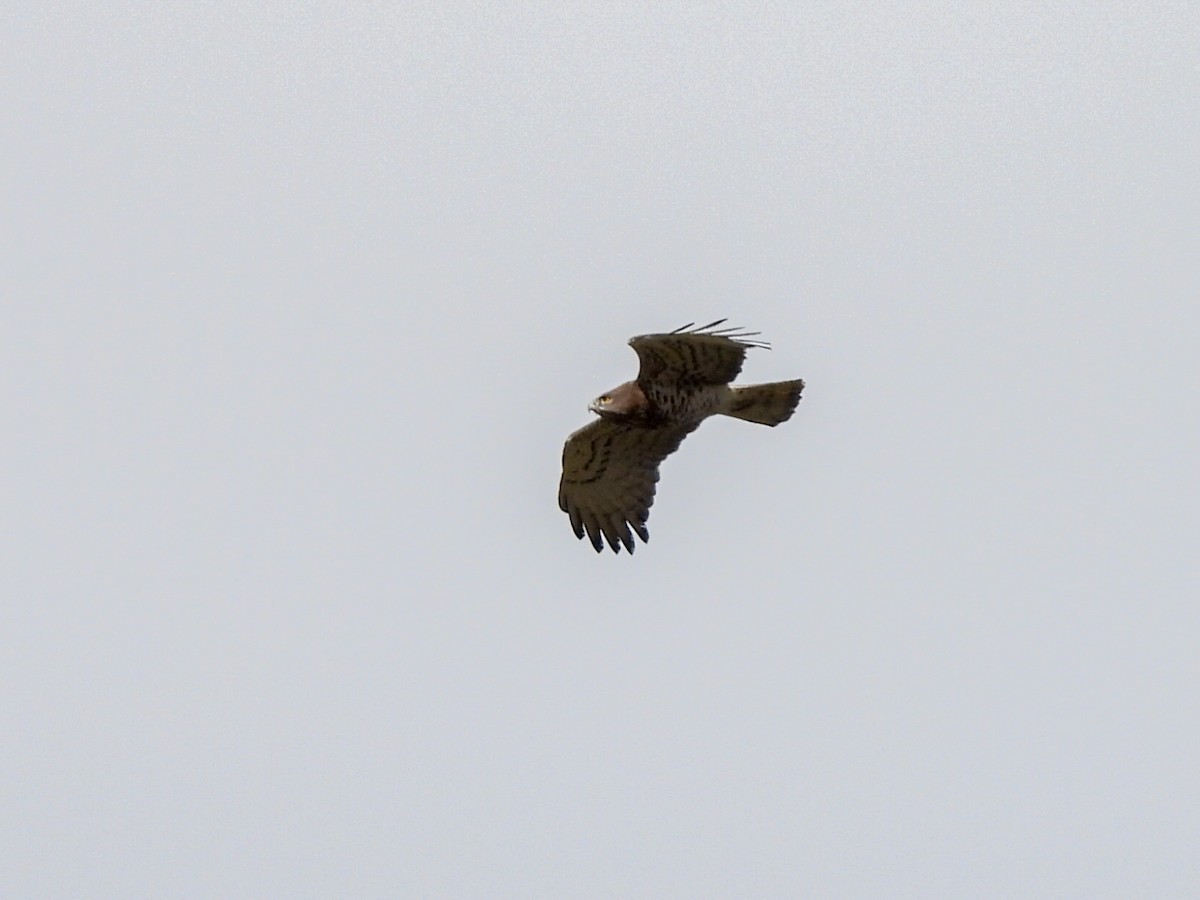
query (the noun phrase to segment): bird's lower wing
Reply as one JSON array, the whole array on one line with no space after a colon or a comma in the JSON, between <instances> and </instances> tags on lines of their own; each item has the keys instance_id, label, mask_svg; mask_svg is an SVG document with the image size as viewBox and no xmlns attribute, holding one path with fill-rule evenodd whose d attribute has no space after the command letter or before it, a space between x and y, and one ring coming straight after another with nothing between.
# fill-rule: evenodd
<instances>
[{"instance_id":1,"label":"bird's lower wing","mask_svg":"<svg viewBox=\"0 0 1200 900\"><path fill-rule=\"evenodd\" d=\"M661 461L676 449L693 427L664 426L642 427L600 419L572 434L564 445L562 474L559 493L560 508L568 514L576 537L583 538L585 534L599 553L606 541L615 553L623 546L632 554L635 532L645 543L649 537L646 525L653 500Z\"/></svg>"}]
</instances>

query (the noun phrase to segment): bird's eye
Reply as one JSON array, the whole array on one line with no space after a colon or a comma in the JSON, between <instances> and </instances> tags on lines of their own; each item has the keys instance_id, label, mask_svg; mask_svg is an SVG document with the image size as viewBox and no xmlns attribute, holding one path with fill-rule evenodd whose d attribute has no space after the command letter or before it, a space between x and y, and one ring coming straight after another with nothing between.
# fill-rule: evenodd
<instances>
[{"instance_id":1,"label":"bird's eye","mask_svg":"<svg viewBox=\"0 0 1200 900\"><path fill-rule=\"evenodd\" d=\"M605 394L598 398L598 402L602 404L607 404L611 399L610 395Z\"/></svg>"}]
</instances>

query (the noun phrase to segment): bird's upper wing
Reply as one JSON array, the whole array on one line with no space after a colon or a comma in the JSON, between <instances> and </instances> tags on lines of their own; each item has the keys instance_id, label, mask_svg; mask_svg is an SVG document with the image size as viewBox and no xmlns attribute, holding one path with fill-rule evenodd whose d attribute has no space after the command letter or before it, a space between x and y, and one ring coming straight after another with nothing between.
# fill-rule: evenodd
<instances>
[{"instance_id":1,"label":"bird's upper wing","mask_svg":"<svg viewBox=\"0 0 1200 900\"><path fill-rule=\"evenodd\" d=\"M675 450L696 425L645 427L599 419L572 434L565 443L559 494L560 509L568 513L576 537L583 538L585 532L598 553L606 540L615 553L623 545L630 554L634 551L633 532L646 542L649 536L645 525L654 496L660 462Z\"/></svg>"},{"instance_id":2,"label":"bird's upper wing","mask_svg":"<svg viewBox=\"0 0 1200 900\"><path fill-rule=\"evenodd\" d=\"M766 342L751 340L758 332L745 332L737 328L716 328L726 320L722 319L699 328L688 325L669 333L642 335L628 341L639 356L640 366L637 382L644 388L650 383L692 386L727 384L739 374L747 350L754 347L767 348Z\"/></svg>"}]
</instances>

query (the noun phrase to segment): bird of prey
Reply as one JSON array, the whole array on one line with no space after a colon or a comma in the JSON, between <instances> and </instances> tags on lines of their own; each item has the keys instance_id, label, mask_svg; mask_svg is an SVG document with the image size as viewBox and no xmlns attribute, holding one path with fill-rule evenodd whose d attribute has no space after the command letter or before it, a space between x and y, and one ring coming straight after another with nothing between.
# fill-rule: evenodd
<instances>
[{"instance_id":1,"label":"bird of prey","mask_svg":"<svg viewBox=\"0 0 1200 900\"><path fill-rule=\"evenodd\" d=\"M635 532L645 543L650 538L646 527L662 460L677 449L683 439L710 416L720 414L774 427L792 417L805 383L801 380L743 386L730 385L740 372L748 348L770 349L755 333L722 326L725 318L697 328L691 323L668 333L641 335L628 341L641 361L637 378L603 393L588 406L600 418L570 435L564 446L558 505L567 514L578 539L586 535L598 553L606 542L616 554L622 546L633 554Z\"/></svg>"}]
</instances>

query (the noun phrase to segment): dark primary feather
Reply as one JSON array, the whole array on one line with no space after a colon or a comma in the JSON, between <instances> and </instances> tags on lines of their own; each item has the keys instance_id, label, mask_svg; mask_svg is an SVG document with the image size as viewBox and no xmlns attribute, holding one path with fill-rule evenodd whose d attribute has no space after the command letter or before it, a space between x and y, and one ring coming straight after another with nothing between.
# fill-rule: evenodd
<instances>
[{"instance_id":1,"label":"dark primary feather","mask_svg":"<svg viewBox=\"0 0 1200 900\"><path fill-rule=\"evenodd\" d=\"M693 328L694 323L689 323L668 333L671 334L706 334L722 336L735 340L749 348L754 347L764 349L770 349L770 343L763 341L748 341L743 339L755 337L762 333L758 331L743 331L741 327L735 326L718 329L714 327L728 321L725 317L698 328Z\"/></svg>"}]
</instances>

